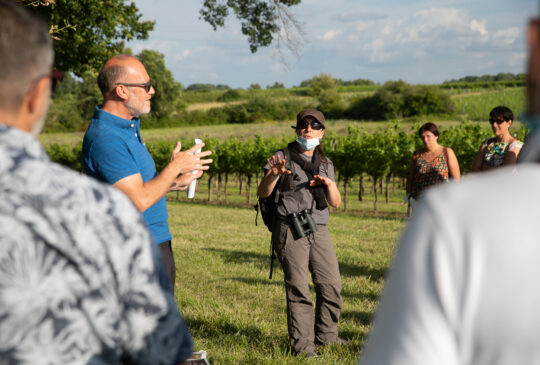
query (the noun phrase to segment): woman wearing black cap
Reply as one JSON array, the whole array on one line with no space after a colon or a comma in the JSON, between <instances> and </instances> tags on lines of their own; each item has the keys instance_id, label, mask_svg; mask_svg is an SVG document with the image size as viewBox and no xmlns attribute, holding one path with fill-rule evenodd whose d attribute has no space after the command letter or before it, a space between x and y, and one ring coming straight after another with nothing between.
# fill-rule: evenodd
<instances>
[{"instance_id":1,"label":"woman wearing black cap","mask_svg":"<svg viewBox=\"0 0 540 365\"><path fill-rule=\"evenodd\" d=\"M278 185L277 214L274 220L272 232L272 243L283 269L286 292L288 329L291 346L295 353L307 356L315 356L315 345L344 342L338 336L337 324L342 306L341 289L341 281L337 259L327 226L329 217L328 205L337 208L341 202L341 196L334 180L334 166L324 154L320 142L325 132L325 117L319 110L308 109L298 113L295 129L298 138L284 149L276 152L264 167L265 175L258 189L259 198L267 198ZM310 272L312 277L316 293L315 321L313 314L313 304L309 291L309 276Z\"/></svg>"}]
</instances>

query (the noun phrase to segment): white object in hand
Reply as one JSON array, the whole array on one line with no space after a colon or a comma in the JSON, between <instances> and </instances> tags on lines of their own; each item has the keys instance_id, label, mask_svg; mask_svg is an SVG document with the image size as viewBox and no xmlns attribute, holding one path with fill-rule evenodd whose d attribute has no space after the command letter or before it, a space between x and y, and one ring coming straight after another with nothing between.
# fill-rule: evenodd
<instances>
[{"instance_id":1,"label":"white object in hand","mask_svg":"<svg viewBox=\"0 0 540 365\"><path fill-rule=\"evenodd\" d=\"M187 197L188 199L192 199L194 198L196 185L197 180L195 178L190 184L187 191ZM195 144L199 144L203 142L201 139L196 138L195 141L194 139ZM199 147L194 153L196 154L201 152L201 150ZM198 171L193 169L192 174L197 174Z\"/></svg>"}]
</instances>

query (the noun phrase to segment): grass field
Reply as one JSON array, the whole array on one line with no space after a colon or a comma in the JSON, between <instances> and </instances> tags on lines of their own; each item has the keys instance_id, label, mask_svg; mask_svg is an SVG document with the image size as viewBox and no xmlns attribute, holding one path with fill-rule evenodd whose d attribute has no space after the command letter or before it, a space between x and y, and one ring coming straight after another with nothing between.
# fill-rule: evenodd
<instances>
[{"instance_id":1,"label":"grass field","mask_svg":"<svg viewBox=\"0 0 540 365\"><path fill-rule=\"evenodd\" d=\"M456 106L456 112L472 120L487 120L490 112L495 106L502 105L509 107L514 113L515 119L519 120L519 115L525 111L525 87L516 87L514 88L507 88L496 90L488 90L466 93L462 93L452 96Z\"/></svg>"},{"instance_id":2,"label":"grass field","mask_svg":"<svg viewBox=\"0 0 540 365\"><path fill-rule=\"evenodd\" d=\"M323 349L318 358L306 359L290 355L288 345L283 277L279 263L275 262L274 279L268 280L269 260L269 233L264 225L254 226L255 211L249 209L226 206L207 205L169 200L168 204L177 270L176 298L195 341L195 348L207 350L211 364L354 364L358 357L383 285L383 277L405 219L401 217L374 216L339 213L332 214L329 226L336 250L342 276L344 305L339 325L340 336L350 340L350 344L345 346L333 345Z\"/></svg>"}]
</instances>

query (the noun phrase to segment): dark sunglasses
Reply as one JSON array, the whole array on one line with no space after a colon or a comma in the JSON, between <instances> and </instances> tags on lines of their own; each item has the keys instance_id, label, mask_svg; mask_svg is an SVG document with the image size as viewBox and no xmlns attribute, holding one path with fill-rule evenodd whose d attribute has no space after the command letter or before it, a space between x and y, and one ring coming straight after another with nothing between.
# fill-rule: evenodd
<instances>
[{"instance_id":1,"label":"dark sunglasses","mask_svg":"<svg viewBox=\"0 0 540 365\"><path fill-rule=\"evenodd\" d=\"M114 85L121 85L131 87L142 87L145 89L146 93L149 93L152 87L151 81L146 83L117 83Z\"/></svg>"},{"instance_id":2,"label":"dark sunglasses","mask_svg":"<svg viewBox=\"0 0 540 365\"><path fill-rule=\"evenodd\" d=\"M301 121L298 123L297 124L296 128L299 129L308 129L306 128L310 125L312 130L320 130L324 128L322 124L316 120L311 122L305 121Z\"/></svg>"},{"instance_id":3,"label":"dark sunglasses","mask_svg":"<svg viewBox=\"0 0 540 365\"><path fill-rule=\"evenodd\" d=\"M496 123L499 124L506 122L507 122L506 120L502 119L489 119L489 123L492 124Z\"/></svg>"}]
</instances>

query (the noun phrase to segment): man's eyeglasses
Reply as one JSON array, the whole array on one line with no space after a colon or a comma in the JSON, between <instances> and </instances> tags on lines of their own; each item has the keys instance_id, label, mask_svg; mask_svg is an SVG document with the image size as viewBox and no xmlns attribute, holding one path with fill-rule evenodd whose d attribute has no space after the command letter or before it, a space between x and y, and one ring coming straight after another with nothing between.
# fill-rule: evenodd
<instances>
[{"instance_id":1,"label":"man's eyeglasses","mask_svg":"<svg viewBox=\"0 0 540 365\"><path fill-rule=\"evenodd\" d=\"M131 86L138 87L142 87L145 89L146 93L149 93L152 87L151 81L146 83L117 83L114 85L121 85L131 87Z\"/></svg>"},{"instance_id":2,"label":"man's eyeglasses","mask_svg":"<svg viewBox=\"0 0 540 365\"><path fill-rule=\"evenodd\" d=\"M312 130L320 130L324 128L323 125L319 122L315 120L310 122L306 121L301 121L298 123L297 124L296 128L299 129L307 129L308 125L310 125Z\"/></svg>"}]
</instances>

